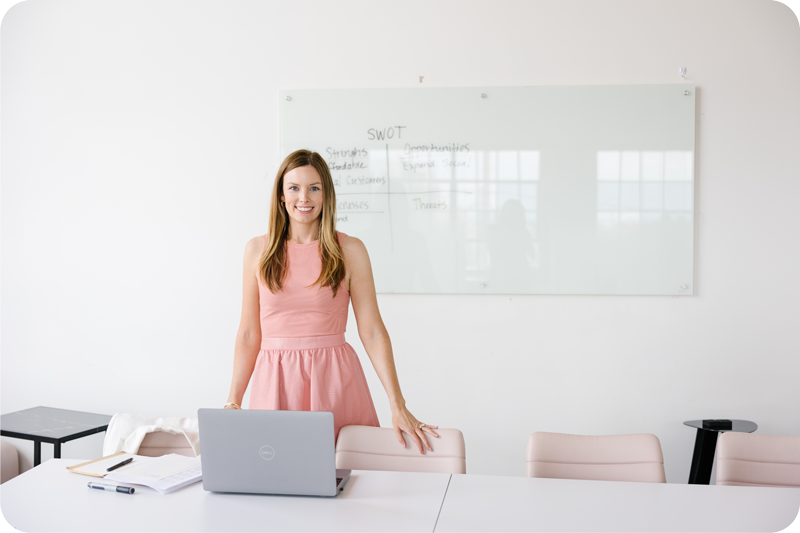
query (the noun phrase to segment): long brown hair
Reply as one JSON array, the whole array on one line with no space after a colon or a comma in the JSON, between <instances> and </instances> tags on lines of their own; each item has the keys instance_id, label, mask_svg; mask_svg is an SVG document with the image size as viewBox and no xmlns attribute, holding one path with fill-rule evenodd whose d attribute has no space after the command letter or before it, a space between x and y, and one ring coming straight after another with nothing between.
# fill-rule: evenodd
<instances>
[{"instance_id":1,"label":"long brown hair","mask_svg":"<svg viewBox=\"0 0 800 533\"><path fill-rule=\"evenodd\" d=\"M284 177L287 172L299 167L310 165L318 172L322 180L323 202L320 218L319 239L319 249L322 265L319 277L313 285L330 286L335 297L346 273L343 253L337 238L335 225L336 221L336 203L334 185L328 166L324 160L318 153L307 150L297 150L286 157L279 169L273 187L269 220L269 229L266 246L259 261L259 275L262 282L273 293L281 290L288 269L286 246L289 229L289 217L285 207L280 200L283 190Z\"/></svg>"}]
</instances>

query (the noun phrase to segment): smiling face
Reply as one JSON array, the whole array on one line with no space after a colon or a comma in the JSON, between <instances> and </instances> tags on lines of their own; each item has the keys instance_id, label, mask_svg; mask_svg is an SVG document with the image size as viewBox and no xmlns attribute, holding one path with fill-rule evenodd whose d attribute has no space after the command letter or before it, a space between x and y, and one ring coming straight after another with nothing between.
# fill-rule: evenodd
<instances>
[{"instance_id":1,"label":"smiling face","mask_svg":"<svg viewBox=\"0 0 800 533\"><path fill-rule=\"evenodd\" d=\"M285 204L286 211L290 218L290 225L300 224L304 225L311 224L318 225L323 206L323 198L322 180L316 169L310 165L295 168L284 175L281 199Z\"/></svg>"}]
</instances>

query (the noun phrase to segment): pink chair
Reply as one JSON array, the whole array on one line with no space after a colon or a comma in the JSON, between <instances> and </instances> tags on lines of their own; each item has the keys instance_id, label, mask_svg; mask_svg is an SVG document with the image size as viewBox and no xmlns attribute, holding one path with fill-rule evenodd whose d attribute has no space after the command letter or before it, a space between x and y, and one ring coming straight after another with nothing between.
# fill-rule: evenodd
<instances>
[{"instance_id":1,"label":"pink chair","mask_svg":"<svg viewBox=\"0 0 800 533\"><path fill-rule=\"evenodd\" d=\"M15 447L7 441L0 441L0 484L4 483L9 480L20 474L19 459L19 455Z\"/></svg>"},{"instance_id":2,"label":"pink chair","mask_svg":"<svg viewBox=\"0 0 800 533\"><path fill-rule=\"evenodd\" d=\"M800 487L800 436L783 436L730 432L726 432L719 436L716 454L717 458L716 485L728 485L774 487Z\"/></svg>"},{"instance_id":3,"label":"pink chair","mask_svg":"<svg viewBox=\"0 0 800 533\"><path fill-rule=\"evenodd\" d=\"M530 436L527 449L527 477L666 483L661 443L655 435L645 434L590 436L537 432Z\"/></svg>"},{"instance_id":4,"label":"pink chair","mask_svg":"<svg viewBox=\"0 0 800 533\"><path fill-rule=\"evenodd\" d=\"M196 457L195 453L192 448L189 442L183 434L175 434L163 431L153 431L145 436L136 454L144 456L155 457L173 453L190 457Z\"/></svg>"},{"instance_id":5,"label":"pink chair","mask_svg":"<svg viewBox=\"0 0 800 533\"><path fill-rule=\"evenodd\" d=\"M425 450L425 454L420 454L416 444L404 433L406 448L401 448L392 429L366 426L348 425L340 429L336 446L336 467L345 469L420 472L453 473L466 474L465 445L462 433L456 429L441 428L435 430L440 438L427 436L433 451Z\"/></svg>"}]
</instances>

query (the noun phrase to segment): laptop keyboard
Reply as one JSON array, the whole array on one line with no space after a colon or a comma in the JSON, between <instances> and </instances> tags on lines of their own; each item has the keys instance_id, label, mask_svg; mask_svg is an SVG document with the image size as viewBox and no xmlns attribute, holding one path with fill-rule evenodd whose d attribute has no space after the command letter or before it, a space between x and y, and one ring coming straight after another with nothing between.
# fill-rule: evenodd
<instances>
[{"instance_id":1,"label":"laptop keyboard","mask_svg":"<svg viewBox=\"0 0 800 533\"><path fill-rule=\"evenodd\" d=\"M336 487L339 487L339 484L342 482L343 478L336 477ZM342 490L343 492L343 487L339 490Z\"/></svg>"}]
</instances>

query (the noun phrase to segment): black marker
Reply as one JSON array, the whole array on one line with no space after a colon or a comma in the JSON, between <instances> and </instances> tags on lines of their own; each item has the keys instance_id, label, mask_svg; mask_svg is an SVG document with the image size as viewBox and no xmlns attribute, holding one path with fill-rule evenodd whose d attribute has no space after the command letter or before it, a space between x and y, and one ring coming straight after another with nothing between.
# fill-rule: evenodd
<instances>
[{"instance_id":1,"label":"black marker","mask_svg":"<svg viewBox=\"0 0 800 533\"><path fill-rule=\"evenodd\" d=\"M120 493L133 494L135 490L133 487L129 487L112 485L90 482L88 484L89 488L102 490L119 492Z\"/></svg>"},{"instance_id":2,"label":"black marker","mask_svg":"<svg viewBox=\"0 0 800 533\"><path fill-rule=\"evenodd\" d=\"M133 461L133 457L131 457L117 464L112 466L107 469L107 472L110 472Z\"/></svg>"}]
</instances>

